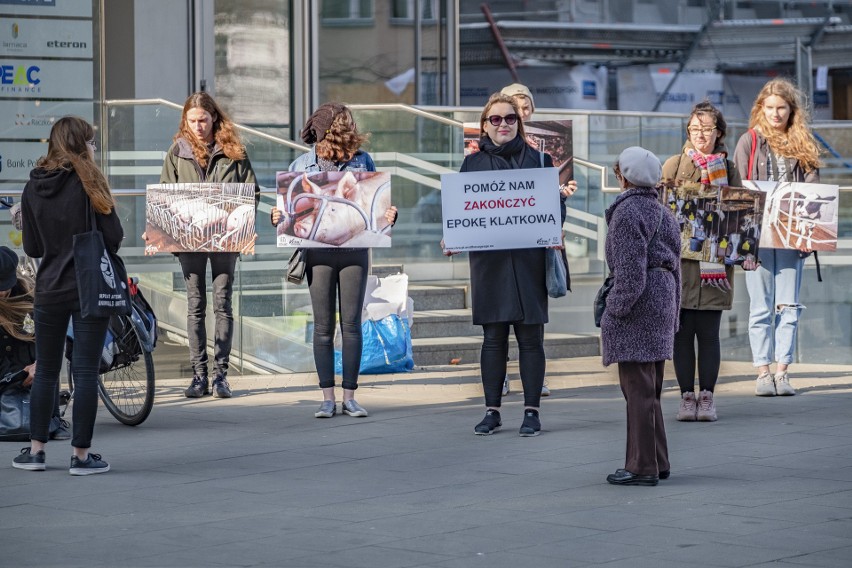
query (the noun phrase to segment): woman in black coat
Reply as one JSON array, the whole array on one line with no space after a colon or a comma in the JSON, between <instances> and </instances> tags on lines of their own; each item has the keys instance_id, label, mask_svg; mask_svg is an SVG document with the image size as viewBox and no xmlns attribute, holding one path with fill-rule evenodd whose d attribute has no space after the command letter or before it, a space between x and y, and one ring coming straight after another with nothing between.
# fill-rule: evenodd
<instances>
[{"instance_id":1,"label":"woman in black coat","mask_svg":"<svg viewBox=\"0 0 852 568\"><path fill-rule=\"evenodd\" d=\"M541 429L539 411L541 392L545 374L544 325L548 320L548 300L545 282L545 248L527 248L521 249L469 252L473 323L482 326L484 337L481 353L481 372L487 410L484 418L475 428L475 435L490 435L502 426L500 413L502 384L506 372L510 325L514 330L519 348L519 362L525 402L524 418L519 433L521 437L537 436ZM542 166L553 167L552 158L528 146L516 102L512 97L497 93L492 95L481 114L479 152L465 157L460 172L538 168ZM562 190L563 201L572 189L566 188ZM444 251L449 257L454 251Z\"/></svg>"}]
</instances>

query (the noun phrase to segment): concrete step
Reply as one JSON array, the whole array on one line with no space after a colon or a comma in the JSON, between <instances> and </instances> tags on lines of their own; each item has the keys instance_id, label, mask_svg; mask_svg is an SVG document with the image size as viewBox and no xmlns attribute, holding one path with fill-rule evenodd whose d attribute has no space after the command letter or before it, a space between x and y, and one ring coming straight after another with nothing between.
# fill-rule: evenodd
<instances>
[{"instance_id":1,"label":"concrete step","mask_svg":"<svg viewBox=\"0 0 852 568\"><path fill-rule=\"evenodd\" d=\"M413 338L444 338L448 336L481 336L481 327L472 324L471 309L424 310L420 310L415 302L414 324L411 329Z\"/></svg>"},{"instance_id":2,"label":"concrete step","mask_svg":"<svg viewBox=\"0 0 852 568\"><path fill-rule=\"evenodd\" d=\"M479 363L482 339L480 335L433 338L421 338L412 340L415 365L420 366ZM546 358L561 358L595 356L600 355L599 335L584 335L553 333L546 333L544 343ZM509 357L516 359L518 354L517 344L510 335Z\"/></svg>"},{"instance_id":3,"label":"concrete step","mask_svg":"<svg viewBox=\"0 0 852 568\"><path fill-rule=\"evenodd\" d=\"M467 307L467 286L462 284L445 285L431 284L415 284L409 283L409 296L413 299L415 313L423 311L444 310L463 309Z\"/></svg>"}]
</instances>

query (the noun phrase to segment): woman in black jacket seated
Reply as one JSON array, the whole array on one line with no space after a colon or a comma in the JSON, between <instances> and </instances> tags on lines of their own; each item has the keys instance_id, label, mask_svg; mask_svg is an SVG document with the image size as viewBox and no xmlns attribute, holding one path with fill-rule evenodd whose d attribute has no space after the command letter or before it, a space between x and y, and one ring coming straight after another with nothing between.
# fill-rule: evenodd
<instances>
[{"instance_id":1,"label":"woman in black jacket seated","mask_svg":"<svg viewBox=\"0 0 852 568\"><path fill-rule=\"evenodd\" d=\"M18 258L17 253L5 246L0 246L0 380L25 371L27 375L19 386L29 389L35 375L36 363L34 324L32 317L34 284L30 278L17 274ZM70 440L69 424L60 418L58 394L55 398L53 415L49 429L49 438L55 440Z\"/></svg>"},{"instance_id":2,"label":"woman in black jacket seated","mask_svg":"<svg viewBox=\"0 0 852 568\"><path fill-rule=\"evenodd\" d=\"M539 406L545 373L544 325L548 320L548 299L545 281L545 248L525 248L521 249L469 252L473 324L482 326L484 337L481 353L481 375L485 397L486 416L475 428L476 435L489 435L501 428L501 391L506 371L510 326L514 328L519 350L520 374L523 386L525 408L523 421L519 433L521 437L537 436L540 432ZM479 151L466 157L461 167L462 172L536 168L553 166L551 157L528 146L516 102L512 97L497 93L492 95L481 114ZM564 199L570 190L563 190L563 211ZM455 252L444 250L447 257Z\"/></svg>"}]
</instances>

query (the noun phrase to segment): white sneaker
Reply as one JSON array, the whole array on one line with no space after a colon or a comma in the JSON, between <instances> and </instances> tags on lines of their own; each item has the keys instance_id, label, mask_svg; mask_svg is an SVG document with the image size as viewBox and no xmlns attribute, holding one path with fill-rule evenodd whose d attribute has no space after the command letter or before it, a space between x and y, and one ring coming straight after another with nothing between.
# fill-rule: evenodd
<instances>
[{"instance_id":1,"label":"white sneaker","mask_svg":"<svg viewBox=\"0 0 852 568\"><path fill-rule=\"evenodd\" d=\"M547 380L545 378L542 388L541 392L541 396L550 396L550 391L547 384Z\"/></svg>"},{"instance_id":2,"label":"white sneaker","mask_svg":"<svg viewBox=\"0 0 852 568\"><path fill-rule=\"evenodd\" d=\"M682 396L676 418L677 421L696 421L697 404L694 391L686 391Z\"/></svg>"},{"instance_id":3,"label":"white sneaker","mask_svg":"<svg viewBox=\"0 0 852 568\"><path fill-rule=\"evenodd\" d=\"M796 394L796 390L790 385L788 375L786 371L775 374L774 383L777 395L782 396L792 396Z\"/></svg>"},{"instance_id":4,"label":"white sneaker","mask_svg":"<svg viewBox=\"0 0 852 568\"><path fill-rule=\"evenodd\" d=\"M509 379L508 374L507 374L504 379L502 390L502 396L506 396L510 391L510 383Z\"/></svg>"},{"instance_id":5,"label":"white sneaker","mask_svg":"<svg viewBox=\"0 0 852 568\"><path fill-rule=\"evenodd\" d=\"M776 396L776 386L772 376L768 371L767 371L760 374L757 379L756 382L755 392L756 396Z\"/></svg>"},{"instance_id":6,"label":"white sneaker","mask_svg":"<svg viewBox=\"0 0 852 568\"><path fill-rule=\"evenodd\" d=\"M700 391L697 406L697 421L708 421L712 422L717 420L717 414L713 397L713 393L707 390Z\"/></svg>"}]
</instances>

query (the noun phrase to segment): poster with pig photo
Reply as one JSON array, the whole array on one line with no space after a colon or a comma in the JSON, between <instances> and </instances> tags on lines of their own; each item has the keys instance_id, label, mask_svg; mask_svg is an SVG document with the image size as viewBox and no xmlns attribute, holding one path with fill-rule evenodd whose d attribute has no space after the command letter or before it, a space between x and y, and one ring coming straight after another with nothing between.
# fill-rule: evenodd
<instances>
[{"instance_id":1,"label":"poster with pig photo","mask_svg":"<svg viewBox=\"0 0 852 568\"><path fill-rule=\"evenodd\" d=\"M152 184L147 186L146 201L146 254L162 252L233 252L253 254L256 239L255 220L255 185L240 183L180 183L176 184Z\"/></svg>"},{"instance_id":2,"label":"poster with pig photo","mask_svg":"<svg viewBox=\"0 0 852 568\"><path fill-rule=\"evenodd\" d=\"M835 185L795 182L745 181L744 185L765 192L766 198L763 225L759 244L764 247L793 249L807 251L835 251L837 246L839 211L839 186Z\"/></svg>"},{"instance_id":3,"label":"poster with pig photo","mask_svg":"<svg viewBox=\"0 0 852 568\"><path fill-rule=\"evenodd\" d=\"M761 220L763 215L765 196L763 192L734 187L706 185L697 182L677 180L669 180L662 184L661 198L675 216L681 229L681 258L721 264L740 264L750 256L758 256Z\"/></svg>"},{"instance_id":4,"label":"poster with pig photo","mask_svg":"<svg viewBox=\"0 0 852 568\"><path fill-rule=\"evenodd\" d=\"M559 181L561 186L573 179L573 128L571 120L553 120L549 121L530 121L523 124L528 144L532 147L550 155L559 173ZM479 151L479 125L475 123L464 123L464 156Z\"/></svg>"},{"instance_id":5,"label":"poster with pig photo","mask_svg":"<svg viewBox=\"0 0 852 568\"><path fill-rule=\"evenodd\" d=\"M281 212L281 219L277 227L277 243L279 247L295 247L308 248L329 247L378 248L391 246L391 224L385 219L385 213L391 205L391 183L390 174L385 172L288 172L276 173L277 189L277 207Z\"/></svg>"}]
</instances>

